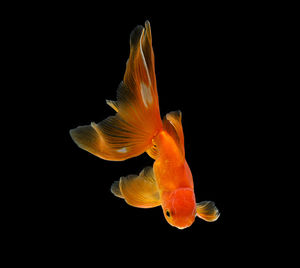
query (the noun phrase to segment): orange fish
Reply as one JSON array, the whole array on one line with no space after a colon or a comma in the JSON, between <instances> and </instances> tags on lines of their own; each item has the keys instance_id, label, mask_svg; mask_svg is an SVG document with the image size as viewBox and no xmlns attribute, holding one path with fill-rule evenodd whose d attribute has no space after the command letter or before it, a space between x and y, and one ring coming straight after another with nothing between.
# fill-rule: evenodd
<instances>
[{"instance_id":1,"label":"orange fish","mask_svg":"<svg viewBox=\"0 0 300 268\"><path fill-rule=\"evenodd\" d=\"M81 148L103 159L113 161L120 161L137 156L145 152L155 160L153 167L147 167L142 170L139 175L130 175L122 178L112 184L111 190L114 195L123 199L131 206L142 208L150 208L162 205L164 216L169 224L181 229L188 227L194 222L196 216L210 222L217 220L219 213L213 201L204 201L197 204L195 200L193 180L191 171L185 159L184 137L181 119L182 115L180 111L168 113L162 121L160 114L156 82L150 23L146 20L145 27L139 25L130 34L130 55L127 63L124 77L118 88L116 101L106 100L108 105L117 113L97 124L92 121L91 125L83 126L70 130L70 134L75 143Z\"/></svg>"}]
</instances>

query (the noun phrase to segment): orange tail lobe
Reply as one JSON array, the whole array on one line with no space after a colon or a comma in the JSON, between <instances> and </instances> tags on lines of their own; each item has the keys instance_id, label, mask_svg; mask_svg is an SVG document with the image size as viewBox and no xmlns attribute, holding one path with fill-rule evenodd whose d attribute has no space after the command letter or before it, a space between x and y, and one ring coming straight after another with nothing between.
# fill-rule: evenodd
<instances>
[{"instance_id":1,"label":"orange tail lobe","mask_svg":"<svg viewBox=\"0 0 300 268\"><path fill-rule=\"evenodd\" d=\"M154 63L154 55L152 47L152 38L151 33L150 24L147 20L144 27L138 26L133 30L130 36L130 55L126 67L124 78L117 91L117 101L107 101L107 104L113 108L117 113L113 116L109 117L98 124L92 123L86 126L80 126L74 129L70 130L70 134L75 143L81 148L103 159L115 161L120 161L137 156L151 149L153 145L152 140L155 135L162 129L162 122L160 116L155 74Z\"/></svg>"}]
</instances>

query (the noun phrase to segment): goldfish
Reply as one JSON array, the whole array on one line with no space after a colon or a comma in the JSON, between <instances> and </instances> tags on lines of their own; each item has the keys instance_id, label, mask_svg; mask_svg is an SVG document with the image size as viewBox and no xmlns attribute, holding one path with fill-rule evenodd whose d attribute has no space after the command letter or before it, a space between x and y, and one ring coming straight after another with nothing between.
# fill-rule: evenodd
<instances>
[{"instance_id":1,"label":"goldfish","mask_svg":"<svg viewBox=\"0 0 300 268\"><path fill-rule=\"evenodd\" d=\"M161 206L166 220L170 225L182 229L191 226L197 217L209 222L217 220L220 214L213 201L204 201L197 203L195 198L193 178L191 171L185 157L184 136L182 124L182 114L180 110L171 112L161 118L157 90L151 29L149 21L145 21L145 27L140 25L135 27L130 35L130 51L123 80L117 90L117 101L106 100L107 104L115 111L115 115L109 117L97 124L93 122L89 125L81 126L70 130L71 138L79 147L100 158L111 161L121 161L138 156L145 152L154 160L153 167L146 167L137 175L130 175L122 177L111 185L111 192L117 197L124 199L126 203L134 207L143 208L150 208Z\"/></svg>"}]
</instances>

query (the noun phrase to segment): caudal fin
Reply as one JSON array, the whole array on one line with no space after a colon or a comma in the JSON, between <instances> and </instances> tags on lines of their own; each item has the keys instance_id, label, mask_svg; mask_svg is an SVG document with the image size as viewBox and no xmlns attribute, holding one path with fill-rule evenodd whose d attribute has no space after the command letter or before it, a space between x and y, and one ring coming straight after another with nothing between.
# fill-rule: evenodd
<instances>
[{"instance_id":1,"label":"caudal fin","mask_svg":"<svg viewBox=\"0 0 300 268\"><path fill-rule=\"evenodd\" d=\"M93 123L70 130L70 134L75 143L81 148L99 157L107 160L118 161L124 160L139 155L153 147L152 139L162 128L162 122L160 116L155 74L154 63L154 55L152 47L152 38L151 34L150 23L146 20L145 27L137 26L132 32L130 36L130 55L127 63L124 77L118 88L116 101L107 101L107 104L113 108L116 112L115 116L111 116L97 124Z\"/></svg>"}]
</instances>

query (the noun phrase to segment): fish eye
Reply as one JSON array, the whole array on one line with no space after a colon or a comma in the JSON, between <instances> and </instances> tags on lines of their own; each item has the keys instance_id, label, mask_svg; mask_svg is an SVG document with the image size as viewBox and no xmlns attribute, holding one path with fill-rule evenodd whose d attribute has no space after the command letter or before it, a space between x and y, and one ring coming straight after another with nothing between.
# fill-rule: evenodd
<instances>
[{"instance_id":1,"label":"fish eye","mask_svg":"<svg viewBox=\"0 0 300 268\"><path fill-rule=\"evenodd\" d=\"M166 210L166 215L167 217L171 217L171 214L169 210Z\"/></svg>"}]
</instances>

